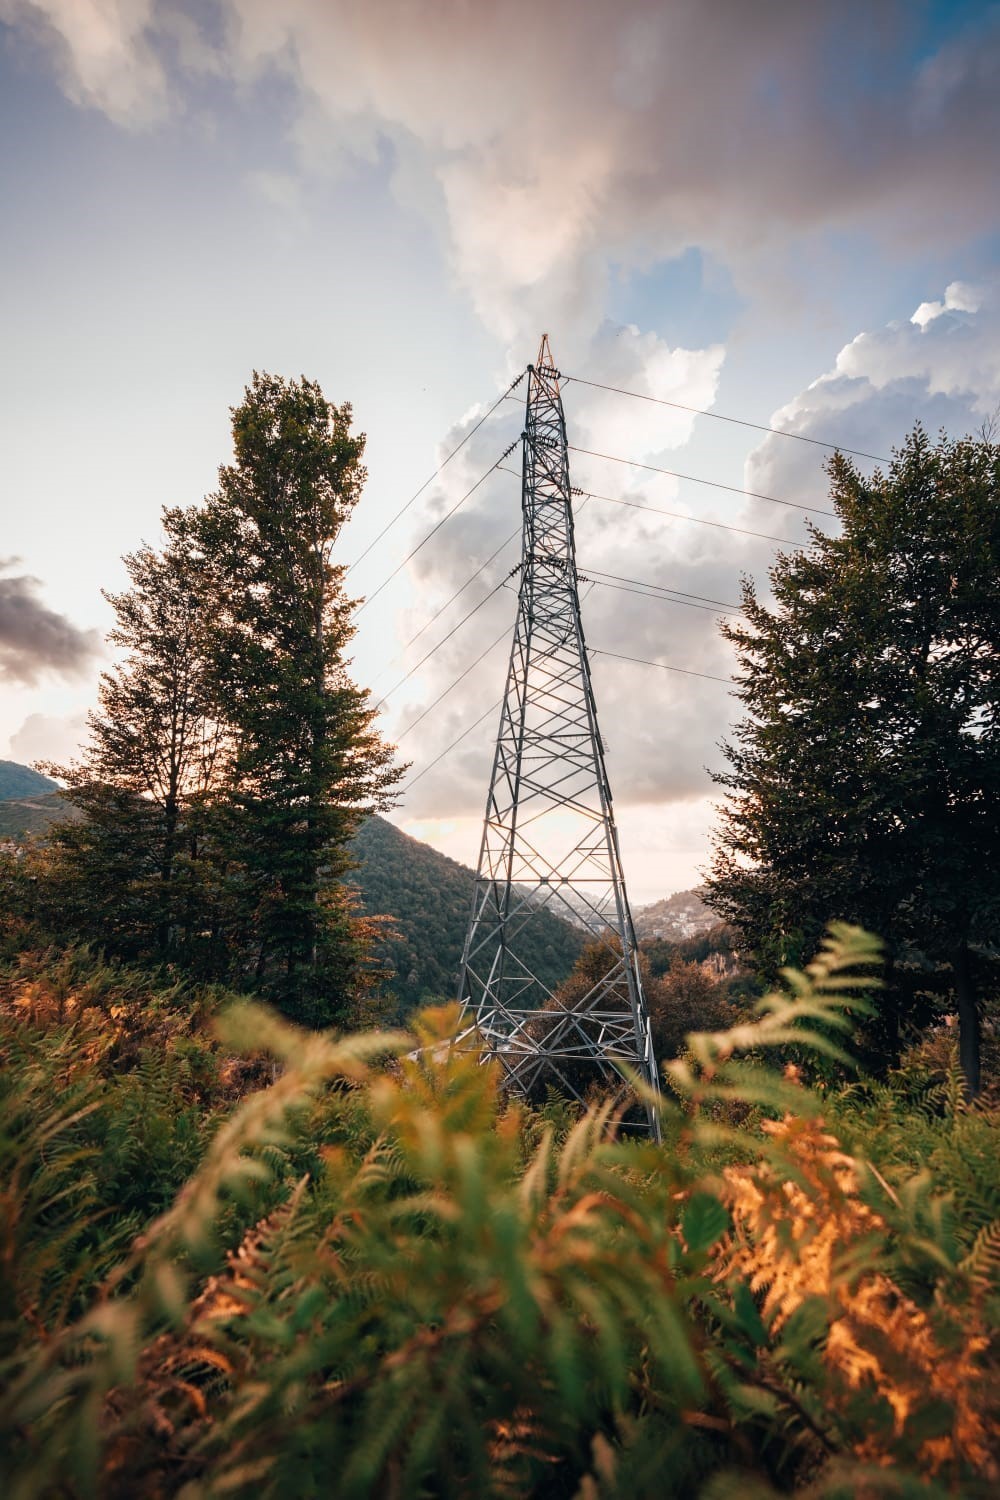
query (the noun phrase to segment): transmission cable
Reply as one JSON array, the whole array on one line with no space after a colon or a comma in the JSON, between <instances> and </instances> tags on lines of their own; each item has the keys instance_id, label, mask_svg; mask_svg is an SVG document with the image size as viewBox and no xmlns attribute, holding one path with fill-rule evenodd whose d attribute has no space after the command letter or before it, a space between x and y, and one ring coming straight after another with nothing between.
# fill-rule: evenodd
<instances>
[{"instance_id":1,"label":"transmission cable","mask_svg":"<svg viewBox=\"0 0 1000 1500\"><path fill-rule=\"evenodd\" d=\"M400 740L443 700L483 659L492 650L504 639L509 636L509 630L505 629L503 633L439 695L420 717L407 727L398 738ZM402 795L436 765L487 717L499 707L505 699L501 697L453 741L447 747L401 790ZM594 587L592 579L580 600L582 604Z\"/></svg>"},{"instance_id":2,"label":"transmission cable","mask_svg":"<svg viewBox=\"0 0 1000 1500\"><path fill-rule=\"evenodd\" d=\"M488 717L498 709L504 701L502 696L484 712L474 723L470 725L426 766L401 789L400 796L404 795L425 775L431 770L454 749Z\"/></svg>"},{"instance_id":3,"label":"transmission cable","mask_svg":"<svg viewBox=\"0 0 1000 1500\"><path fill-rule=\"evenodd\" d=\"M521 440L520 435L504 452L456 502L423 538L389 574L376 589L363 600L354 614L355 620L372 601L376 598L413 558L485 481L493 473L499 470L503 461L513 450Z\"/></svg>"},{"instance_id":4,"label":"transmission cable","mask_svg":"<svg viewBox=\"0 0 1000 1500\"><path fill-rule=\"evenodd\" d=\"M404 796L412 787L435 767L492 714L496 712L504 701L502 696L492 704L401 789L400 796ZM670 664L631 657L593 647L587 647L588 654L592 657L598 655L610 657L634 664L645 665L697 677L731 686L731 679L674 666Z\"/></svg>"},{"instance_id":5,"label":"transmission cable","mask_svg":"<svg viewBox=\"0 0 1000 1500\"><path fill-rule=\"evenodd\" d=\"M570 375L560 375L564 383L574 383L707 417L777 436L784 437L889 465L892 460L860 450L856 450L837 444L742 419L633 391Z\"/></svg>"},{"instance_id":6,"label":"transmission cable","mask_svg":"<svg viewBox=\"0 0 1000 1500\"><path fill-rule=\"evenodd\" d=\"M375 712L407 681L469 620L498 592L504 587L508 581L518 570L519 564L499 582L458 622L411 668L383 696L375 706Z\"/></svg>"},{"instance_id":7,"label":"transmission cable","mask_svg":"<svg viewBox=\"0 0 1000 1500\"><path fill-rule=\"evenodd\" d=\"M692 482L790 508L838 519L836 513L822 508L804 505L724 483L685 474L636 460L580 448L568 443L568 450L581 454L653 472L688 482Z\"/></svg>"},{"instance_id":8,"label":"transmission cable","mask_svg":"<svg viewBox=\"0 0 1000 1500\"><path fill-rule=\"evenodd\" d=\"M507 546L521 534L521 527L517 527L494 551L435 612L403 645L397 653L375 676L372 685L393 665L400 660L405 653L419 638L450 606L500 554ZM585 508L588 500L593 497L585 496L582 504L575 509L578 516ZM516 567L508 573L502 582L506 582L517 571ZM500 467L499 472L515 475L515 471ZM447 635L442 641L448 639Z\"/></svg>"},{"instance_id":9,"label":"transmission cable","mask_svg":"<svg viewBox=\"0 0 1000 1500\"><path fill-rule=\"evenodd\" d=\"M687 599L670 597L667 593L651 592L645 590L596 579L597 586L618 592L623 592L638 597L689 608L711 613L715 616L734 615L741 612L728 608L696 603Z\"/></svg>"},{"instance_id":10,"label":"transmission cable","mask_svg":"<svg viewBox=\"0 0 1000 1500\"><path fill-rule=\"evenodd\" d=\"M716 605L723 609L742 613L742 606L673 588L669 586L645 580L639 580L587 567L583 567L582 572L599 580L608 579L617 584L626 584L670 594L676 594L685 599L698 601L702 605Z\"/></svg>"},{"instance_id":11,"label":"transmission cable","mask_svg":"<svg viewBox=\"0 0 1000 1500\"><path fill-rule=\"evenodd\" d=\"M507 399L528 372L522 371L461 440L455 448L451 450L438 467L345 570L345 577L358 565L416 501L424 491L462 449L489 418L502 402Z\"/></svg>"},{"instance_id":12,"label":"transmission cable","mask_svg":"<svg viewBox=\"0 0 1000 1500\"><path fill-rule=\"evenodd\" d=\"M633 657L605 650L601 648L591 647L590 650L592 654L608 657L634 664L645 665L721 683L728 686L732 686L732 679L681 667L671 664Z\"/></svg>"},{"instance_id":13,"label":"transmission cable","mask_svg":"<svg viewBox=\"0 0 1000 1500\"><path fill-rule=\"evenodd\" d=\"M725 530L739 534L789 545L800 545L789 539L767 534L721 522L701 518L682 513L676 513L657 507L640 504L639 502L608 496L574 488L573 494L589 499L617 504L679 520ZM501 472L517 477L516 472L507 468L501 468Z\"/></svg>"},{"instance_id":14,"label":"transmission cable","mask_svg":"<svg viewBox=\"0 0 1000 1500\"><path fill-rule=\"evenodd\" d=\"M403 644L395 656L377 673L371 686L392 666L403 657L405 653L436 621L460 596L469 586L499 555L520 533L520 526L506 538L484 563L480 565L435 613ZM504 469L500 472L511 473L514 471Z\"/></svg>"},{"instance_id":15,"label":"transmission cable","mask_svg":"<svg viewBox=\"0 0 1000 1500\"><path fill-rule=\"evenodd\" d=\"M501 641L510 636L510 627L506 626L500 635L456 678L438 696L428 707L397 736L397 743L403 739L448 696L459 683L464 680Z\"/></svg>"}]
</instances>

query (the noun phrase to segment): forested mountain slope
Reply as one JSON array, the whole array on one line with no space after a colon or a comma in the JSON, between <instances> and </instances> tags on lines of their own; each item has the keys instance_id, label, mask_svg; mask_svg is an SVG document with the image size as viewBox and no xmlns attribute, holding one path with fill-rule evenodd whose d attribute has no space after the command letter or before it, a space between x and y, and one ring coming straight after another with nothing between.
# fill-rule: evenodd
<instances>
[{"instance_id":1,"label":"forested mountain slope","mask_svg":"<svg viewBox=\"0 0 1000 1500\"><path fill-rule=\"evenodd\" d=\"M379 955L396 971L389 987L399 1000L399 1016L404 1017L415 1005L433 997L453 998L472 899L474 872L403 833L381 817L373 816L363 825L352 846L357 865L347 879L359 887L364 914L389 916L394 934L379 946ZM0 767L11 790L0 797L0 838L18 839L25 834L42 834L54 821L78 816L55 782L13 762L1 762ZM581 950L586 935L558 917L543 912L537 921L537 947L525 954L543 980L553 985L566 977Z\"/></svg>"},{"instance_id":2,"label":"forested mountain slope","mask_svg":"<svg viewBox=\"0 0 1000 1500\"><path fill-rule=\"evenodd\" d=\"M400 1014L406 1014L416 1003L433 996L453 998L471 906L474 872L402 832L381 817L373 816L363 825L352 846L359 865L351 878L358 884L366 914L390 914L398 935L386 939L379 950L397 972L391 987L400 1000ZM556 916L543 912L533 924L538 948L524 954L543 981L553 985L565 978L583 946L584 934Z\"/></svg>"},{"instance_id":3,"label":"forested mountain slope","mask_svg":"<svg viewBox=\"0 0 1000 1500\"><path fill-rule=\"evenodd\" d=\"M702 890L689 889L652 903L635 908L633 913L636 932L640 941L659 940L670 942L682 941L707 931L718 924L718 916L704 903Z\"/></svg>"},{"instance_id":4,"label":"forested mountain slope","mask_svg":"<svg viewBox=\"0 0 1000 1500\"><path fill-rule=\"evenodd\" d=\"M0 837L15 840L26 834L41 834L55 821L74 817L74 810L66 801L62 792L57 788L40 794L12 796L0 798Z\"/></svg>"},{"instance_id":5,"label":"forested mountain slope","mask_svg":"<svg viewBox=\"0 0 1000 1500\"><path fill-rule=\"evenodd\" d=\"M28 766L9 760L0 760L0 800L34 797L57 791L58 784L53 779L34 770Z\"/></svg>"}]
</instances>

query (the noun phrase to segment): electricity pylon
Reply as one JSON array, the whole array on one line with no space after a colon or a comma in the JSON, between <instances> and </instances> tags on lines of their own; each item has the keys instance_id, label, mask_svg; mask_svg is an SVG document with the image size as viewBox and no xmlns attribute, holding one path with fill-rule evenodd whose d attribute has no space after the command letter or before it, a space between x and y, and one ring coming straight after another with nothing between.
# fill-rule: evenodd
<instances>
[{"instance_id":1,"label":"electricity pylon","mask_svg":"<svg viewBox=\"0 0 1000 1500\"><path fill-rule=\"evenodd\" d=\"M566 429L559 382L546 335L528 375L522 473L522 551L517 615L486 808L473 907L460 973L459 999L474 1021L487 1055L497 1059L512 1090L529 1095L550 1080L581 1100L595 1080L620 1086L623 1064L655 1090L657 1081L633 925L627 898L580 609ZM563 916L588 933L587 968L561 996L538 977L536 956L545 941L541 918L547 911ZM647 1127L658 1136L658 1116L646 1108Z\"/></svg>"}]
</instances>

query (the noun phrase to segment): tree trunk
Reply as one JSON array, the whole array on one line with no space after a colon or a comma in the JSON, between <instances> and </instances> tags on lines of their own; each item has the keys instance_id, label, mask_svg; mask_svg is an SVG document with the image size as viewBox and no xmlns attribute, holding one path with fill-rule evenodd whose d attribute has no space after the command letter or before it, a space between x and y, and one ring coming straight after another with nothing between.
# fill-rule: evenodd
<instances>
[{"instance_id":1,"label":"tree trunk","mask_svg":"<svg viewBox=\"0 0 1000 1500\"><path fill-rule=\"evenodd\" d=\"M978 1004L973 983L968 943L964 939L953 958L953 969L959 1026L959 1057L969 1098L976 1098L980 1091L980 1020Z\"/></svg>"},{"instance_id":2,"label":"tree trunk","mask_svg":"<svg viewBox=\"0 0 1000 1500\"><path fill-rule=\"evenodd\" d=\"M892 945L887 945L882 977L884 987L873 997L877 1013L877 1021L882 1054L878 1067L874 1070L878 1076L884 1076L890 1070L899 1066L901 1051L900 1018L900 998L894 983L895 975L895 953Z\"/></svg>"},{"instance_id":3,"label":"tree trunk","mask_svg":"<svg viewBox=\"0 0 1000 1500\"><path fill-rule=\"evenodd\" d=\"M172 925L169 908L171 896L170 889L176 850L179 809L179 799L172 788L168 794L164 807L164 830L160 869L161 887L161 913L158 925L158 946L161 953L166 953L170 945Z\"/></svg>"}]
</instances>

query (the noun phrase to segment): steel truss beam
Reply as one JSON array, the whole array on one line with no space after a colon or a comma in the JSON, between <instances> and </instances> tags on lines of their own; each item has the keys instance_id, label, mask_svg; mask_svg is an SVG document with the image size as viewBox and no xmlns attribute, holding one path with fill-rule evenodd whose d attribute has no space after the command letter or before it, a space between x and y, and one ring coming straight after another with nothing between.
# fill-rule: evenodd
<instances>
[{"instance_id":1,"label":"steel truss beam","mask_svg":"<svg viewBox=\"0 0 1000 1500\"><path fill-rule=\"evenodd\" d=\"M517 613L485 815L473 907L461 967L459 996L490 1056L502 1066L509 1088L528 1095L549 1080L581 1100L594 1083L619 1086L623 1071L633 1071L655 1092L657 1081L633 924L627 897L580 610L566 428L557 371L545 335L535 365L529 366L522 466L522 552ZM545 911L563 915L586 928L590 945L586 975L561 994L542 981L528 961L531 934ZM654 1136L660 1134L655 1110L638 1111Z\"/></svg>"}]
</instances>

